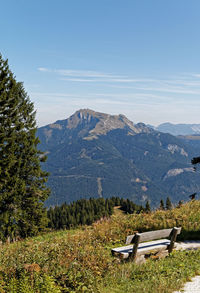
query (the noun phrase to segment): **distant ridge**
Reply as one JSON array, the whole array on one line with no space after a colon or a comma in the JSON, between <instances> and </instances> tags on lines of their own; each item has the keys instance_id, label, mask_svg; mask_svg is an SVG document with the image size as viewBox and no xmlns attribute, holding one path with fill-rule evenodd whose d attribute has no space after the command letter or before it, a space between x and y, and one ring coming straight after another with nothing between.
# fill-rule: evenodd
<instances>
[{"instance_id":1,"label":"distant ridge","mask_svg":"<svg viewBox=\"0 0 200 293\"><path fill-rule=\"evenodd\" d=\"M165 133L169 133L173 135L191 135L200 134L200 124L174 124L167 122L168 123L163 123L156 127L154 127L154 129Z\"/></svg>"}]
</instances>

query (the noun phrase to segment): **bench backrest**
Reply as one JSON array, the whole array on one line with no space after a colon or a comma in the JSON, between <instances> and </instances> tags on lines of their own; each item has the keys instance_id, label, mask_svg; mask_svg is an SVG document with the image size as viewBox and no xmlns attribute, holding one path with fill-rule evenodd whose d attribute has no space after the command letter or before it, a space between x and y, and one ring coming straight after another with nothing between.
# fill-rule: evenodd
<instances>
[{"instance_id":1,"label":"bench backrest","mask_svg":"<svg viewBox=\"0 0 200 293\"><path fill-rule=\"evenodd\" d=\"M153 231L140 233L140 242L150 241L153 240L165 238L171 237L172 233L172 232L174 228L169 228L171 229L166 229ZM135 237L136 234L132 235L127 236L126 240L126 244L129 244L134 243ZM180 228L176 228L178 229L178 233L176 234L180 234L181 230L181 226Z\"/></svg>"}]
</instances>

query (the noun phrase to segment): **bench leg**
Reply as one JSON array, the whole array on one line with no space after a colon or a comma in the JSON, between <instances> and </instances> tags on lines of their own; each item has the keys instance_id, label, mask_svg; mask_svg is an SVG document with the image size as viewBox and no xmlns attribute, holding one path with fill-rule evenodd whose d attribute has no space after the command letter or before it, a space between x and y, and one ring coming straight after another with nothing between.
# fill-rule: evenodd
<instances>
[{"instance_id":1,"label":"bench leg","mask_svg":"<svg viewBox=\"0 0 200 293\"><path fill-rule=\"evenodd\" d=\"M138 247L140 240L140 235L141 234L137 233L136 232L134 242L133 249L132 253L130 255L130 259L134 261L136 259L136 255L137 253Z\"/></svg>"},{"instance_id":2,"label":"bench leg","mask_svg":"<svg viewBox=\"0 0 200 293\"><path fill-rule=\"evenodd\" d=\"M176 240L179 229L175 227L174 226L172 233L171 241L169 247L168 248L168 252L171 253L174 247L174 244Z\"/></svg>"}]
</instances>

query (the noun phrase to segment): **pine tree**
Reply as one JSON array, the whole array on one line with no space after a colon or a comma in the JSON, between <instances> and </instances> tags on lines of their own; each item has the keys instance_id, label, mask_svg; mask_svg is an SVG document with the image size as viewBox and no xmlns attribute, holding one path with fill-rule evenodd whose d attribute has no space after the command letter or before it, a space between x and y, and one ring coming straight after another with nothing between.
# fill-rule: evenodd
<instances>
[{"instance_id":1,"label":"pine tree","mask_svg":"<svg viewBox=\"0 0 200 293\"><path fill-rule=\"evenodd\" d=\"M166 202L166 210L171 210L172 209L172 205L171 201L169 197L167 197Z\"/></svg>"},{"instance_id":2,"label":"pine tree","mask_svg":"<svg viewBox=\"0 0 200 293\"><path fill-rule=\"evenodd\" d=\"M162 198L160 201L160 210L164 210L165 209L164 206L164 202Z\"/></svg>"},{"instance_id":3,"label":"pine tree","mask_svg":"<svg viewBox=\"0 0 200 293\"><path fill-rule=\"evenodd\" d=\"M150 204L148 200L147 200L145 208L145 212L150 213L151 211Z\"/></svg>"},{"instance_id":4,"label":"pine tree","mask_svg":"<svg viewBox=\"0 0 200 293\"><path fill-rule=\"evenodd\" d=\"M40 141L36 137L36 125L34 107L23 87L22 83L17 82L11 71L9 69L8 62L3 60L0 54L0 159L1 157L0 166L0 238L3 240L13 240L17 237L24 237L37 234L46 224L47 219L45 210L43 206L43 202L48 196L49 192L45 185L47 178L47 173L41 170L40 164L45 158L42 153L37 150L37 146Z\"/></svg>"}]
</instances>

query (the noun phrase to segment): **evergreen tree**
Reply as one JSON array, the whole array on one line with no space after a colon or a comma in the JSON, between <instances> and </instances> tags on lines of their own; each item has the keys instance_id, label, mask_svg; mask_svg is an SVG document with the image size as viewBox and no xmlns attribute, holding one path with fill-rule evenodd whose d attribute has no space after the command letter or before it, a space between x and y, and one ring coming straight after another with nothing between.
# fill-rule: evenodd
<instances>
[{"instance_id":1,"label":"evergreen tree","mask_svg":"<svg viewBox=\"0 0 200 293\"><path fill-rule=\"evenodd\" d=\"M178 206L176 207L180 208L183 204L183 200L181 200L178 202Z\"/></svg>"},{"instance_id":2,"label":"evergreen tree","mask_svg":"<svg viewBox=\"0 0 200 293\"><path fill-rule=\"evenodd\" d=\"M164 203L163 199L161 199L160 204L160 210L164 210L165 208L164 207Z\"/></svg>"},{"instance_id":3,"label":"evergreen tree","mask_svg":"<svg viewBox=\"0 0 200 293\"><path fill-rule=\"evenodd\" d=\"M47 218L43 204L44 200L48 197L48 190L45 185L47 178L47 173L41 170L40 164L45 158L42 153L37 150L37 146L40 141L36 137L36 125L34 107L23 87L22 83L17 82L11 71L9 69L8 62L3 60L0 54L0 159L1 157L0 166L0 237L3 241L7 239L13 240L17 237L25 237L29 235L34 235L46 225Z\"/></svg>"},{"instance_id":4,"label":"evergreen tree","mask_svg":"<svg viewBox=\"0 0 200 293\"><path fill-rule=\"evenodd\" d=\"M150 212L151 212L150 204L148 200L146 203L145 210L145 212L149 213Z\"/></svg>"},{"instance_id":5,"label":"evergreen tree","mask_svg":"<svg viewBox=\"0 0 200 293\"><path fill-rule=\"evenodd\" d=\"M49 221L48 223L48 227L54 229L67 229L74 228L80 225L91 225L92 223L105 217L109 217L113 214L114 210L114 206L118 205L119 203L123 203L123 207L120 208L127 213L140 212L145 209L141 206L135 205L132 201L113 197L105 200L104 198L90 198L89 200L83 199L78 200L70 204L65 203L60 206L55 206L54 208L50 208L47 213Z\"/></svg>"},{"instance_id":6,"label":"evergreen tree","mask_svg":"<svg viewBox=\"0 0 200 293\"><path fill-rule=\"evenodd\" d=\"M195 157L191 160L191 164L192 163L194 167L194 171L196 171L196 167L200 162L200 157Z\"/></svg>"},{"instance_id":7,"label":"evergreen tree","mask_svg":"<svg viewBox=\"0 0 200 293\"><path fill-rule=\"evenodd\" d=\"M172 209L172 205L171 201L169 197L167 197L166 202L166 210L171 210Z\"/></svg>"}]
</instances>

